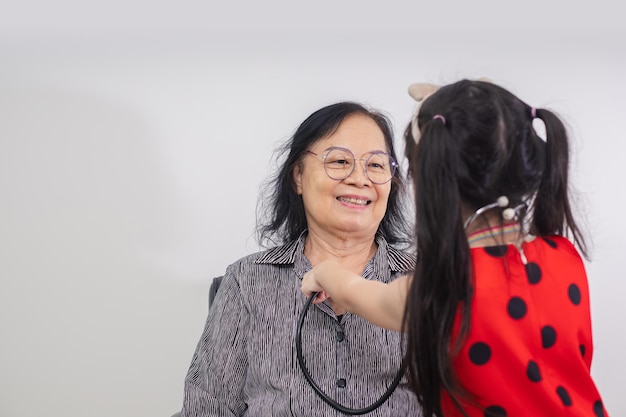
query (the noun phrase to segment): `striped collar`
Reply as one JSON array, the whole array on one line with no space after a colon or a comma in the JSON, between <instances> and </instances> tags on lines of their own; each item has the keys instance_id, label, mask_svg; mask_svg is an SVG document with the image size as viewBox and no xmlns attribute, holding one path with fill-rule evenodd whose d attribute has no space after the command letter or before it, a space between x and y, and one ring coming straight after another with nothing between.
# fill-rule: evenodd
<instances>
[{"instance_id":1,"label":"striped collar","mask_svg":"<svg viewBox=\"0 0 626 417\"><path fill-rule=\"evenodd\" d=\"M275 247L261 253L259 258L255 262L255 264L262 264L285 265L295 264L299 257L303 257L304 245L307 234L305 230L298 239L284 245ZM389 255L387 257L390 270L394 272L409 272L414 270L416 265L416 257L412 254L389 246L385 238L378 233L375 238L378 248L374 257Z\"/></svg>"}]
</instances>

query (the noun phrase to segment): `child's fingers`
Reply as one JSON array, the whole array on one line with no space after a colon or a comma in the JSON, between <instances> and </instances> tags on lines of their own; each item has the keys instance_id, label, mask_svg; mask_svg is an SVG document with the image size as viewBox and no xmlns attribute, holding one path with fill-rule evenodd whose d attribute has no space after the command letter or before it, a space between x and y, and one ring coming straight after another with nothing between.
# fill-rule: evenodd
<instances>
[{"instance_id":1,"label":"child's fingers","mask_svg":"<svg viewBox=\"0 0 626 417\"><path fill-rule=\"evenodd\" d=\"M322 302L326 300L328 297L327 293L323 290L320 290L322 291L319 291L316 297L313 301L314 304L317 304Z\"/></svg>"}]
</instances>

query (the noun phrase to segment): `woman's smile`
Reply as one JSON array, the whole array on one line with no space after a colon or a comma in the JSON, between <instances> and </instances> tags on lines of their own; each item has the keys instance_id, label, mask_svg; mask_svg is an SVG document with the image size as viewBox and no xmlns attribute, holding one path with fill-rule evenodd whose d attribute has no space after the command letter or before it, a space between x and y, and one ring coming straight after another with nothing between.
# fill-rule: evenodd
<instances>
[{"instance_id":1,"label":"woman's smile","mask_svg":"<svg viewBox=\"0 0 626 417\"><path fill-rule=\"evenodd\" d=\"M363 207L368 205L373 201L365 197L357 196L340 196L336 198L336 199L344 205L351 207L355 206L358 207Z\"/></svg>"}]
</instances>

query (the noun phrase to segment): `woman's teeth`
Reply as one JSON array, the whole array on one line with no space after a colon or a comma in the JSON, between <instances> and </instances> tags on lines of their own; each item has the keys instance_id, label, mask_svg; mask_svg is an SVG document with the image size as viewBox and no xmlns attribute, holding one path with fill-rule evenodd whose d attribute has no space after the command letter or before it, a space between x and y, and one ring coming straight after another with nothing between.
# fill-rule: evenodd
<instances>
[{"instance_id":1,"label":"woman's teeth","mask_svg":"<svg viewBox=\"0 0 626 417\"><path fill-rule=\"evenodd\" d=\"M363 200L354 198L338 197L338 200L352 204L361 205L365 205L369 204L369 201L367 200Z\"/></svg>"}]
</instances>

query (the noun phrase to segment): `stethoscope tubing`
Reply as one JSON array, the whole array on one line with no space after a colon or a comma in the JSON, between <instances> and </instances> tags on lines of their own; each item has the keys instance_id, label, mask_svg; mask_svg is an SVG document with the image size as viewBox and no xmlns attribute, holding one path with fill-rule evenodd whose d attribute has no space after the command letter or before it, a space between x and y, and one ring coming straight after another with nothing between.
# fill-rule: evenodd
<instances>
[{"instance_id":1,"label":"stethoscope tubing","mask_svg":"<svg viewBox=\"0 0 626 417\"><path fill-rule=\"evenodd\" d=\"M328 396L315 382L312 378L307 368L303 357L302 350L301 333L304 321L309 308L318 293L314 293L308 299L300 315L296 331L296 337L295 339L297 358L300 367L307 381L311 386L320 398L336 410L342 413L350 415L360 415L368 413L381 406L392 394L398 385L404 374L404 366L401 366L393 381L386 391L377 401L366 407L358 409L354 409L346 407L338 403Z\"/></svg>"}]
</instances>

